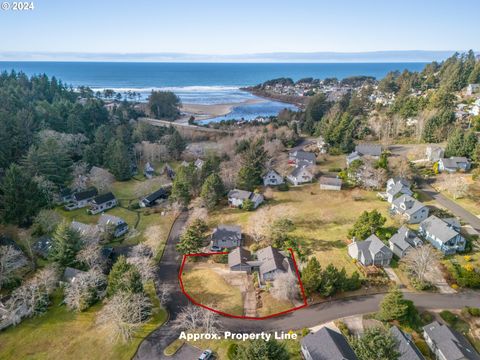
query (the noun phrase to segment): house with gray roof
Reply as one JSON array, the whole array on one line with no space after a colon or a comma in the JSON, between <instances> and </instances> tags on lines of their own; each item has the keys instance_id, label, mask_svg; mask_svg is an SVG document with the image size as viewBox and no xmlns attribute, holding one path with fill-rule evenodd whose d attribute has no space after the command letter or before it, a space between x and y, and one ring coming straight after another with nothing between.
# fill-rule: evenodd
<instances>
[{"instance_id":1,"label":"house with gray roof","mask_svg":"<svg viewBox=\"0 0 480 360\"><path fill-rule=\"evenodd\" d=\"M64 208L69 211L81 208L83 208L89 205L92 200L97 196L98 192L96 188L91 188L84 191L78 192L73 194L70 202L66 204Z\"/></svg>"},{"instance_id":2,"label":"house with gray roof","mask_svg":"<svg viewBox=\"0 0 480 360\"><path fill-rule=\"evenodd\" d=\"M407 226L403 225L403 226L399 228L397 232L389 239L389 246L392 251L396 256L400 258L404 257L409 250L416 247L420 246L424 243L417 235L414 231L410 230Z\"/></svg>"},{"instance_id":3,"label":"house with gray roof","mask_svg":"<svg viewBox=\"0 0 480 360\"><path fill-rule=\"evenodd\" d=\"M144 176L148 179L152 179L155 174L155 170L151 164L150 162L147 162L144 167Z\"/></svg>"},{"instance_id":4,"label":"house with gray roof","mask_svg":"<svg viewBox=\"0 0 480 360\"><path fill-rule=\"evenodd\" d=\"M466 171L470 169L471 168L471 164L469 160L465 157L451 157L449 158L443 158L438 161L438 168L439 172L445 172L452 173L456 172L460 170Z\"/></svg>"},{"instance_id":5,"label":"house with gray roof","mask_svg":"<svg viewBox=\"0 0 480 360\"><path fill-rule=\"evenodd\" d=\"M241 227L234 225L220 225L214 229L211 238L211 242L210 247L212 251L220 251L224 249L228 249L240 247L242 238Z\"/></svg>"},{"instance_id":6,"label":"house with gray roof","mask_svg":"<svg viewBox=\"0 0 480 360\"><path fill-rule=\"evenodd\" d=\"M427 218L429 213L429 208L422 203L411 196L407 195L403 195L395 199L394 199L391 205L390 211L392 215L400 215L404 218L407 223L412 224L417 224L421 222Z\"/></svg>"},{"instance_id":7,"label":"house with gray roof","mask_svg":"<svg viewBox=\"0 0 480 360\"><path fill-rule=\"evenodd\" d=\"M324 327L319 330L306 336L301 339L301 350L303 355L306 360L357 360L357 357L347 341L343 335L327 327Z\"/></svg>"},{"instance_id":8,"label":"house with gray roof","mask_svg":"<svg viewBox=\"0 0 480 360\"><path fill-rule=\"evenodd\" d=\"M228 254L228 266L231 271L245 271L250 273L252 269L251 262L251 253L247 250L242 247L237 247Z\"/></svg>"},{"instance_id":9,"label":"house with gray roof","mask_svg":"<svg viewBox=\"0 0 480 360\"><path fill-rule=\"evenodd\" d=\"M361 156L358 152L354 151L346 156L346 159L347 167L351 165L354 161L359 160L361 160Z\"/></svg>"},{"instance_id":10,"label":"house with gray roof","mask_svg":"<svg viewBox=\"0 0 480 360\"><path fill-rule=\"evenodd\" d=\"M72 284L80 274L84 274L86 272L75 268L70 267L66 267L63 274L62 279L63 282Z\"/></svg>"},{"instance_id":11,"label":"house with gray roof","mask_svg":"<svg viewBox=\"0 0 480 360\"><path fill-rule=\"evenodd\" d=\"M458 221L454 221L451 219L441 219L434 215L433 215L420 223L419 234L421 235L435 247L447 255L455 254L456 252L465 250L466 242L465 238L460 233L460 229Z\"/></svg>"},{"instance_id":12,"label":"house with gray roof","mask_svg":"<svg viewBox=\"0 0 480 360\"><path fill-rule=\"evenodd\" d=\"M388 266L393 256L392 251L375 235L373 234L364 241L354 241L348 245L348 254L354 259L358 260L362 265L367 266Z\"/></svg>"},{"instance_id":13,"label":"house with gray roof","mask_svg":"<svg viewBox=\"0 0 480 360\"><path fill-rule=\"evenodd\" d=\"M108 193L100 195L96 197L91 201L89 210L87 211L91 214L94 215L112 208L116 206L117 204L117 200L112 192L108 192Z\"/></svg>"},{"instance_id":14,"label":"house with gray roof","mask_svg":"<svg viewBox=\"0 0 480 360\"><path fill-rule=\"evenodd\" d=\"M356 145L355 150L346 157L347 165L348 167L354 160L360 160L364 157L369 157L374 159L378 159L381 155L383 150L381 145L375 144L365 143Z\"/></svg>"},{"instance_id":15,"label":"house with gray roof","mask_svg":"<svg viewBox=\"0 0 480 360\"><path fill-rule=\"evenodd\" d=\"M276 170L272 169L271 169L267 171L263 177L264 186L275 186L280 185L285 183L284 179Z\"/></svg>"},{"instance_id":16,"label":"house with gray roof","mask_svg":"<svg viewBox=\"0 0 480 360\"><path fill-rule=\"evenodd\" d=\"M314 153L298 150L296 150L289 153L289 157L288 162L290 165L301 166L311 166L316 164L316 156Z\"/></svg>"},{"instance_id":17,"label":"house with gray roof","mask_svg":"<svg viewBox=\"0 0 480 360\"><path fill-rule=\"evenodd\" d=\"M227 195L230 206L237 207L242 207L244 201L248 199L252 201L255 209L265 200L262 194L238 189L234 189L229 191L228 195Z\"/></svg>"},{"instance_id":18,"label":"house with gray roof","mask_svg":"<svg viewBox=\"0 0 480 360\"><path fill-rule=\"evenodd\" d=\"M102 231L110 233L116 238L121 236L128 232L129 228L125 220L119 217L111 215L106 214L102 214L98 221L98 225Z\"/></svg>"},{"instance_id":19,"label":"house with gray roof","mask_svg":"<svg viewBox=\"0 0 480 360\"><path fill-rule=\"evenodd\" d=\"M390 203L395 199L402 195L406 195L410 196L414 195L411 189L411 185L409 181L405 179L400 177L395 177L397 178L392 178L387 181L386 190L382 197Z\"/></svg>"},{"instance_id":20,"label":"house with gray roof","mask_svg":"<svg viewBox=\"0 0 480 360\"><path fill-rule=\"evenodd\" d=\"M297 186L303 184L312 182L314 176L311 171L308 170L307 167L301 166L294 168L291 172L287 177L287 180L295 186Z\"/></svg>"},{"instance_id":21,"label":"house with gray roof","mask_svg":"<svg viewBox=\"0 0 480 360\"><path fill-rule=\"evenodd\" d=\"M465 337L449 327L438 322L435 321L423 327L423 335L429 347L436 357L436 359L449 360L480 360L480 355L473 347Z\"/></svg>"},{"instance_id":22,"label":"house with gray roof","mask_svg":"<svg viewBox=\"0 0 480 360\"><path fill-rule=\"evenodd\" d=\"M390 328L390 332L394 338L397 344L397 349L400 355L399 354L398 360L426 360L412 339L411 335L404 332L397 327L394 326Z\"/></svg>"},{"instance_id":23,"label":"house with gray roof","mask_svg":"<svg viewBox=\"0 0 480 360\"><path fill-rule=\"evenodd\" d=\"M338 178L334 177L321 176L319 180L320 188L322 190L327 190L340 191L342 186L342 180Z\"/></svg>"}]
</instances>

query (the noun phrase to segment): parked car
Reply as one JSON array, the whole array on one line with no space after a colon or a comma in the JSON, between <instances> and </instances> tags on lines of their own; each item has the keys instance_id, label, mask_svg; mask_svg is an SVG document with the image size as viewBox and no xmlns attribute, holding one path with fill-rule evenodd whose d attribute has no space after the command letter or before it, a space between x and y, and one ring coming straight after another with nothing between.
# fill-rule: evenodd
<instances>
[{"instance_id":1,"label":"parked car","mask_svg":"<svg viewBox=\"0 0 480 360\"><path fill-rule=\"evenodd\" d=\"M207 349L208 350L204 350L202 354L200 355L199 360L208 360L212 358L212 354L213 354L211 350Z\"/></svg>"}]
</instances>

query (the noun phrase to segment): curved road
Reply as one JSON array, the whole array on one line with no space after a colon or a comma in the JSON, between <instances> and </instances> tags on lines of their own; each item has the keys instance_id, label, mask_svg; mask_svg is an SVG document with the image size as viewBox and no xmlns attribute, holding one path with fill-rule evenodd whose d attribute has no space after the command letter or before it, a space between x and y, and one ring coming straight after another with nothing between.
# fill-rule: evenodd
<instances>
[{"instance_id":1,"label":"curved road","mask_svg":"<svg viewBox=\"0 0 480 360\"><path fill-rule=\"evenodd\" d=\"M222 317L222 327L230 331L243 332L255 331L253 332L266 331L300 329L306 327L311 327L343 317L373 312L378 310L378 306L384 294L362 296L312 305L289 314L265 320L245 320ZM134 358L145 360L165 358L163 354L163 349L179 336L179 331L170 327L170 321L175 318L181 308L188 303L188 299L183 295L178 284L178 273L181 261L181 255L175 250L175 245L188 217L188 213L182 213L175 222L167 242L164 254L159 264L158 273L159 282L166 282L172 284L175 289L166 307L170 315L170 320L152 333L142 342ZM480 303L480 294L472 291L459 294L430 294L405 293L405 297L413 301L418 309L458 309L468 306L478 307Z\"/></svg>"}]
</instances>

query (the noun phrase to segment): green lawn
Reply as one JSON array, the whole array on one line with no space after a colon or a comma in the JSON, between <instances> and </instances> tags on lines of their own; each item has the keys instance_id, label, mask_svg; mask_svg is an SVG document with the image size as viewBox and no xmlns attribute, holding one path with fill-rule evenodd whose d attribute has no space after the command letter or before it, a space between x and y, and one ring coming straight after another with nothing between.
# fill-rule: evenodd
<instances>
[{"instance_id":1,"label":"green lawn","mask_svg":"<svg viewBox=\"0 0 480 360\"><path fill-rule=\"evenodd\" d=\"M167 312L160 307L158 300L154 294L153 283L146 287L154 305L154 315L149 323L145 324L130 343L126 344L120 343L111 343L107 332L95 324L96 316L102 305L98 303L87 311L80 313L69 312L61 303L62 295L60 289L54 294L53 304L44 315L24 321L15 327L9 328L2 332L0 336L0 358L5 360L12 359L63 359L67 357L73 359L126 359L131 359L140 343L148 334L167 320Z\"/></svg>"}]
</instances>

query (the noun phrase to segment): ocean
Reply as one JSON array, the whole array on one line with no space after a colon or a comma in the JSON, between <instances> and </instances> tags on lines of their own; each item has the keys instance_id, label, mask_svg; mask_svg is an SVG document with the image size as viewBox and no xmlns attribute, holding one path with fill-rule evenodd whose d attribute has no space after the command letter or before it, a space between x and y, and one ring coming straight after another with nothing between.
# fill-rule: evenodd
<instances>
[{"instance_id":1,"label":"ocean","mask_svg":"<svg viewBox=\"0 0 480 360\"><path fill-rule=\"evenodd\" d=\"M373 76L379 80L391 71L407 69L413 71L420 71L426 63L275 63L154 63L110 62L0 62L0 71L22 71L29 75L45 73L56 78L73 87L88 86L95 90L112 89L118 92L134 91L141 94L144 100L152 90L169 90L175 92L184 103L206 104L239 103L256 97L238 88L262 83L267 80L282 77L291 77L294 81L307 77L320 78L335 77L339 79L357 75ZM232 113L221 119L242 117L248 119L260 116L274 115L287 106L274 100L259 104L241 105L235 108Z\"/></svg>"}]
</instances>

